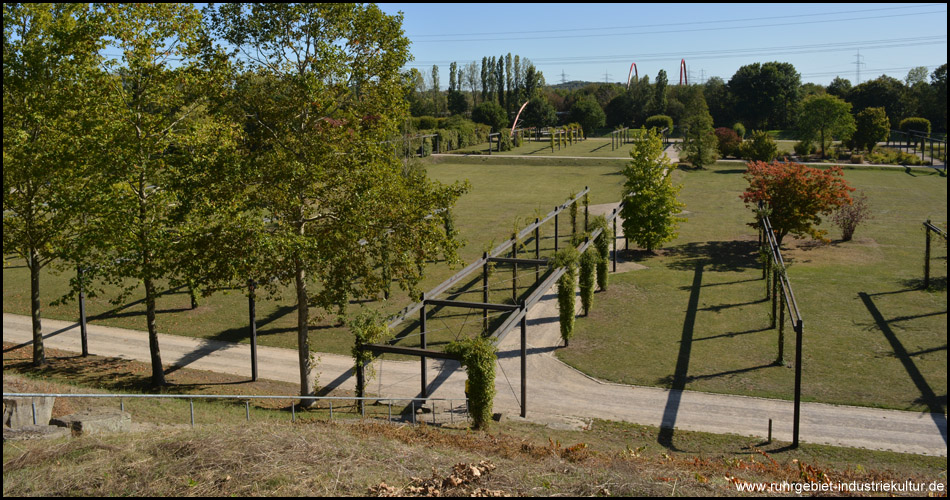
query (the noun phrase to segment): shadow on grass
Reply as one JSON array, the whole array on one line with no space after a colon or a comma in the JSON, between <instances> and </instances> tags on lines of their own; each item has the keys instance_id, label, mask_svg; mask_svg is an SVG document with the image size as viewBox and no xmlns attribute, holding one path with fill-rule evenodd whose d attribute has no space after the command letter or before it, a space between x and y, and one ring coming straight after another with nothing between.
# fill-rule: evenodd
<instances>
[{"instance_id":1,"label":"shadow on grass","mask_svg":"<svg viewBox=\"0 0 950 500\"><path fill-rule=\"evenodd\" d=\"M761 267L758 258L757 241L720 241L694 242L669 248L665 250L666 255L674 259L667 266L675 270L687 271L693 269L697 262L702 262L708 272L740 272Z\"/></svg>"},{"instance_id":2,"label":"shadow on grass","mask_svg":"<svg viewBox=\"0 0 950 500\"><path fill-rule=\"evenodd\" d=\"M902 290L899 292L915 290L927 290L937 292L947 292L947 276L942 276L940 277L931 277L929 281L929 287L924 287L924 278L919 278L904 280L900 283L908 289Z\"/></svg>"},{"instance_id":3,"label":"shadow on grass","mask_svg":"<svg viewBox=\"0 0 950 500\"><path fill-rule=\"evenodd\" d=\"M720 174L743 174L747 172L747 169L712 169L713 173Z\"/></svg>"},{"instance_id":4,"label":"shadow on grass","mask_svg":"<svg viewBox=\"0 0 950 500\"><path fill-rule=\"evenodd\" d=\"M920 392L921 396L915 399L915 403L925 405L941 433L943 440L947 444L947 425L946 410L947 400L946 395L938 398L926 379L917 367L911 355L902 344L890 326L891 321L886 320L877 307L869 294L860 291L859 296L870 314L892 348L894 354L901 362L911 380Z\"/></svg>"},{"instance_id":5,"label":"shadow on grass","mask_svg":"<svg viewBox=\"0 0 950 500\"><path fill-rule=\"evenodd\" d=\"M699 338L693 340L698 341L707 340L726 337L733 337L741 335L756 333L772 330L773 329L768 327L764 327L758 329L748 330L737 332L730 332L707 337Z\"/></svg>"},{"instance_id":6,"label":"shadow on grass","mask_svg":"<svg viewBox=\"0 0 950 500\"><path fill-rule=\"evenodd\" d=\"M676 448L673 443L674 428L683 391L688 381L688 373L695 322L702 282L704 267L704 261L697 260L694 264L694 276L680 343L676 366L672 377L668 399L665 407L657 440L660 445L674 451L681 451Z\"/></svg>"}]
</instances>

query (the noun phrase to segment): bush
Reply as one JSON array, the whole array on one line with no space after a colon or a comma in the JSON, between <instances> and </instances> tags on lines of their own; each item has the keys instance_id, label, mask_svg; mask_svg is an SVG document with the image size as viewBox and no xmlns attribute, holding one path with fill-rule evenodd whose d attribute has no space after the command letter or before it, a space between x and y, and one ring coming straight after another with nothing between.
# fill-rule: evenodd
<instances>
[{"instance_id":1,"label":"bush","mask_svg":"<svg viewBox=\"0 0 950 500\"><path fill-rule=\"evenodd\" d=\"M659 131L664 128L668 128L668 132L672 132L673 128L673 120L670 116L664 115L654 115L649 117L645 120L644 124L647 129L651 128L655 128Z\"/></svg>"},{"instance_id":2,"label":"bush","mask_svg":"<svg viewBox=\"0 0 950 500\"><path fill-rule=\"evenodd\" d=\"M472 113L472 121L488 125L495 131L500 131L508 126L508 120L507 113L499 104L491 101L481 103L475 107Z\"/></svg>"},{"instance_id":3,"label":"bush","mask_svg":"<svg viewBox=\"0 0 950 500\"><path fill-rule=\"evenodd\" d=\"M457 142L454 149L459 149L468 147L485 142L490 131L490 126L477 123L460 116L456 115L445 119L442 124L443 128L447 130L452 130L456 132Z\"/></svg>"},{"instance_id":4,"label":"bush","mask_svg":"<svg viewBox=\"0 0 950 500\"><path fill-rule=\"evenodd\" d=\"M856 154L852 153L851 158L851 163L854 164L862 164L864 161L864 156L860 154Z\"/></svg>"},{"instance_id":5,"label":"bush","mask_svg":"<svg viewBox=\"0 0 950 500\"><path fill-rule=\"evenodd\" d=\"M431 116L422 116L414 118L413 119L416 130L429 130L438 128L438 118Z\"/></svg>"},{"instance_id":6,"label":"bush","mask_svg":"<svg viewBox=\"0 0 950 500\"><path fill-rule=\"evenodd\" d=\"M734 124L732 128L740 138L740 139L744 139L746 134L746 129L743 125L742 123L738 122Z\"/></svg>"},{"instance_id":7,"label":"bush","mask_svg":"<svg viewBox=\"0 0 950 500\"><path fill-rule=\"evenodd\" d=\"M928 119L919 117L909 117L900 121L898 129L904 132L916 131L917 132L922 132L928 135L931 133L931 124Z\"/></svg>"},{"instance_id":8,"label":"bush","mask_svg":"<svg viewBox=\"0 0 950 500\"><path fill-rule=\"evenodd\" d=\"M868 204L866 195L861 193L852 197L852 202L839 207L832 216L832 221L842 229L842 241L850 241L852 238L857 225L872 218L872 213Z\"/></svg>"},{"instance_id":9,"label":"bush","mask_svg":"<svg viewBox=\"0 0 950 500\"><path fill-rule=\"evenodd\" d=\"M510 134L508 130L501 130L499 137L499 149L502 151L510 151L512 148L512 140Z\"/></svg>"},{"instance_id":10,"label":"bush","mask_svg":"<svg viewBox=\"0 0 950 500\"><path fill-rule=\"evenodd\" d=\"M486 430L491 422L493 399L496 393L495 386L495 368L497 360L496 349L489 340L480 336L474 338L451 342L445 347L445 352L459 356L461 365L466 369L468 384L468 405L474 429Z\"/></svg>"},{"instance_id":11,"label":"bush","mask_svg":"<svg viewBox=\"0 0 950 500\"><path fill-rule=\"evenodd\" d=\"M755 161L772 162L778 155L778 149L775 140L765 131L753 131L749 140L743 142L740 148L741 158Z\"/></svg>"},{"instance_id":12,"label":"bush","mask_svg":"<svg viewBox=\"0 0 950 500\"><path fill-rule=\"evenodd\" d=\"M803 140L795 143L793 147L795 154L801 157L807 156L813 153L815 149L815 145L809 140Z\"/></svg>"},{"instance_id":13,"label":"bush","mask_svg":"<svg viewBox=\"0 0 950 500\"><path fill-rule=\"evenodd\" d=\"M723 127L719 127L714 130L718 143L719 152L722 157L733 156L738 156L740 144L742 142L737 133L731 129Z\"/></svg>"},{"instance_id":14,"label":"bush","mask_svg":"<svg viewBox=\"0 0 950 500\"><path fill-rule=\"evenodd\" d=\"M606 117L604 111L593 97L583 97L575 102L570 111L569 116L569 120L573 122L578 122L583 129L588 135L596 129L604 126Z\"/></svg>"},{"instance_id":15,"label":"bush","mask_svg":"<svg viewBox=\"0 0 950 500\"><path fill-rule=\"evenodd\" d=\"M580 272L579 283L582 307L585 317L589 314L593 299L595 283L595 267L599 259L598 255L595 248L589 248L581 255L579 268Z\"/></svg>"},{"instance_id":16,"label":"bush","mask_svg":"<svg viewBox=\"0 0 950 500\"><path fill-rule=\"evenodd\" d=\"M597 285L602 291L606 291L608 286L609 245L613 237L613 233L604 215L593 216L589 224L589 229L592 233L599 228L603 230L594 243L595 247L599 255L596 268L597 274Z\"/></svg>"},{"instance_id":17,"label":"bush","mask_svg":"<svg viewBox=\"0 0 950 500\"><path fill-rule=\"evenodd\" d=\"M856 130L852 137L850 143L853 149L861 149L872 152L877 143L888 139L890 128L890 122L883 107L871 107L863 110L856 115Z\"/></svg>"}]
</instances>

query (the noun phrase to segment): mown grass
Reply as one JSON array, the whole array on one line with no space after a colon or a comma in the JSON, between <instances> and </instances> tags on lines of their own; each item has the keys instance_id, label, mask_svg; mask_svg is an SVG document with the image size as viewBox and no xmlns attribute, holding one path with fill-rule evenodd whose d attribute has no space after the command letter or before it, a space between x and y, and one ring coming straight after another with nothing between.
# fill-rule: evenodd
<instances>
[{"instance_id":1,"label":"mown grass","mask_svg":"<svg viewBox=\"0 0 950 500\"><path fill-rule=\"evenodd\" d=\"M776 365L778 331L770 328L770 302L766 300L761 265L756 259L756 232L746 225L752 217L738 197L745 187L741 168L719 166L708 170L677 171L675 179L685 185L681 197L689 220L681 225L680 236L655 255L631 251L632 257L648 269L614 276L607 293L598 293L590 316L577 320L577 333L569 349L559 350L557 355L567 363L598 378L625 383L789 399L793 392L794 333L788 322L785 330L784 365ZM803 357L803 396L804 400L937 412L946 412L947 364L946 337L946 246L935 245L932 266L935 286L930 290L921 290L925 219L946 222L946 178L926 171L847 169L844 174L850 184L866 193L875 218L858 228L853 241L841 243L839 230L825 223L832 241L828 246L787 238L783 255L790 264L789 277L804 320Z\"/></svg>"},{"instance_id":2,"label":"mown grass","mask_svg":"<svg viewBox=\"0 0 950 500\"><path fill-rule=\"evenodd\" d=\"M461 198L454 212L456 225L465 244L459 253L465 264L480 257L482 252L493 247L509 237L513 229L519 230L539 216L543 216L586 186L591 187L590 202L594 204L618 201L620 190L619 161L578 166L576 162L540 161L485 163L460 159L456 162L443 161L431 163L427 168L432 178L445 182L468 179L472 187L470 193ZM191 310L188 290L178 289L164 294L157 302L159 331L165 333L235 342L249 342L247 298L243 289L222 290L200 300L198 309ZM258 339L262 345L296 348L296 326L295 299L289 286L281 300L257 300ZM145 307L141 300L134 299L118 305L110 304L118 289L108 287L103 295L86 300L87 315L92 323L141 330L145 329ZM353 340L347 328L337 323L335 310L320 317L319 311L312 311L310 342L314 350L349 355ZM5 312L29 315L29 273L20 260L8 256L3 271L3 306ZM74 321L79 317L76 301L55 306L49 304L63 294L74 271L59 272L46 270L41 277L42 317ZM419 299L394 286L393 295L388 301L351 302L348 312L353 313L361 307L373 307L390 315ZM429 264L426 278L419 287L427 291L465 266L451 267L442 262ZM428 339L438 345L455 338L457 331L444 330L442 335ZM553 247L553 221L545 227L545 243ZM561 222L562 247L568 240L562 215Z\"/></svg>"},{"instance_id":3,"label":"mown grass","mask_svg":"<svg viewBox=\"0 0 950 500\"><path fill-rule=\"evenodd\" d=\"M515 495L736 495L732 480L773 482L815 479L819 472L832 481L886 481L945 482L946 458L806 444L792 451L782 442L764 443L749 437L677 431L673 438L677 452L658 445L659 428L595 419L586 431L559 430L509 419L494 424L490 432L472 432L464 428L388 424L373 419L359 420L350 412L328 421L326 411L298 411L296 423L291 422L286 408L256 404L248 423L242 405L195 402L196 427L190 428L188 403L125 402L137 428L133 432L51 440L3 442L4 496L127 495L143 496L310 495L366 495L383 482L405 495L421 478L442 485L442 495L465 496L484 490ZM29 350L4 350L4 382L20 392L112 392L148 381L148 363L94 357L86 359L51 350L53 369L37 370L28 365ZM184 368L175 372L174 391L203 393L268 394L292 385L266 381L252 382ZM453 488L444 483L458 463L470 465L489 463L496 468L476 480L469 478ZM53 415L67 414L92 403L58 398Z\"/></svg>"}]
</instances>

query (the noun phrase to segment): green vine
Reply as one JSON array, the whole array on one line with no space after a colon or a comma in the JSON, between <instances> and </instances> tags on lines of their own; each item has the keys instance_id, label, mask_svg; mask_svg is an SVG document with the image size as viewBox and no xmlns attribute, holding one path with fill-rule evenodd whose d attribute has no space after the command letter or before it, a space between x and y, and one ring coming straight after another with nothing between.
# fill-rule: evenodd
<instances>
[{"instance_id":1,"label":"green vine","mask_svg":"<svg viewBox=\"0 0 950 500\"><path fill-rule=\"evenodd\" d=\"M566 271L558 281L558 299L560 322L560 331L566 347L573 334L575 318L575 290L577 283L577 271L576 267L579 257L576 248L568 247L558 251L548 264L554 269L565 267Z\"/></svg>"},{"instance_id":2,"label":"green vine","mask_svg":"<svg viewBox=\"0 0 950 500\"><path fill-rule=\"evenodd\" d=\"M608 286L609 245L614 233L603 215L599 215L591 218L590 229L591 233L595 232L598 228L603 231L594 242L595 247L599 256L596 267L597 273L597 285L602 291L606 291Z\"/></svg>"},{"instance_id":3,"label":"green vine","mask_svg":"<svg viewBox=\"0 0 950 500\"><path fill-rule=\"evenodd\" d=\"M577 202L573 200L576 196L576 193L572 192L571 191L570 198L572 201L570 207L570 213L572 229L571 228L572 234L576 234L576 225L577 213L578 209L577 206Z\"/></svg>"},{"instance_id":4,"label":"green vine","mask_svg":"<svg viewBox=\"0 0 950 500\"><path fill-rule=\"evenodd\" d=\"M383 343L393 336L385 321L377 311L364 310L351 320L349 326L354 335L354 345L352 352L354 359L354 374L356 374L359 367L363 367L364 377L364 385L376 375L371 363L378 355L362 348L367 344ZM363 397L366 387L360 387L358 382L357 397Z\"/></svg>"},{"instance_id":5,"label":"green vine","mask_svg":"<svg viewBox=\"0 0 950 500\"><path fill-rule=\"evenodd\" d=\"M493 403L493 399L496 393L495 383L496 348L487 338L479 337L451 342L445 347L445 352L458 356L461 365L465 368L467 373L468 401L469 412L473 420L473 428L477 430L487 430L491 421Z\"/></svg>"},{"instance_id":6,"label":"green vine","mask_svg":"<svg viewBox=\"0 0 950 500\"><path fill-rule=\"evenodd\" d=\"M595 253L595 249L590 248L581 255L579 266L580 271L579 282L582 308L586 317L589 313L594 295L595 275L594 277L595 266L600 257Z\"/></svg>"}]
</instances>

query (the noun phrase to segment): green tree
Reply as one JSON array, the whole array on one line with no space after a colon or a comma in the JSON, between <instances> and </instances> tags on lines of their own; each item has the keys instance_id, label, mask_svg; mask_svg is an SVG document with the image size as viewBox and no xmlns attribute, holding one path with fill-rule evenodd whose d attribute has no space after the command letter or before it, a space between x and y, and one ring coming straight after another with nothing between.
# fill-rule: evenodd
<instances>
[{"instance_id":1,"label":"green tree","mask_svg":"<svg viewBox=\"0 0 950 500\"><path fill-rule=\"evenodd\" d=\"M933 90L935 103L933 109L932 121L936 130L947 132L947 64L945 63L932 71L930 84Z\"/></svg>"},{"instance_id":2,"label":"green tree","mask_svg":"<svg viewBox=\"0 0 950 500\"><path fill-rule=\"evenodd\" d=\"M571 108L569 116L569 121L579 123L583 129L586 136L590 136L594 130L604 126L605 122L605 114L594 98L588 96L577 100Z\"/></svg>"},{"instance_id":3,"label":"green tree","mask_svg":"<svg viewBox=\"0 0 950 500\"><path fill-rule=\"evenodd\" d=\"M621 211L623 222L624 234L642 247L652 252L662 244L675 238L678 223L685 220L676 216L685 205L677 201L676 197L681 187L672 185L672 174L673 168L663 152L662 141L654 129L648 130L641 128L639 138L635 140L630 154L633 161L621 171L626 179L623 190L623 198L625 203Z\"/></svg>"},{"instance_id":4,"label":"green tree","mask_svg":"<svg viewBox=\"0 0 950 500\"><path fill-rule=\"evenodd\" d=\"M226 4L211 10L212 25L217 36L246 55L248 68L256 77L233 96L260 146L245 151L254 182L248 185L248 204L260 213L259 224L268 258L260 259L259 276L266 277L275 294L281 285L293 284L297 307L297 335L302 397L316 392L308 327L311 309L341 312L351 298L371 298L383 292L390 277L415 296L427 262L441 255L455 262L458 243L446 235L441 218L431 216L436 210L450 208L466 188L461 184L444 186L427 178L423 169L405 168L385 142L398 134L407 112L399 71L409 59L408 41L403 34L402 17L386 15L375 5L359 6L339 4ZM313 398L302 398L301 405L313 404Z\"/></svg>"},{"instance_id":5,"label":"green tree","mask_svg":"<svg viewBox=\"0 0 950 500\"><path fill-rule=\"evenodd\" d=\"M800 100L800 91L801 83L800 76L791 63L769 62L764 64L756 63L740 67L728 83L729 92L733 96L738 117L752 128L762 129L773 128L784 128L790 126L794 118L794 112Z\"/></svg>"},{"instance_id":6,"label":"green tree","mask_svg":"<svg viewBox=\"0 0 950 500\"><path fill-rule=\"evenodd\" d=\"M158 339L156 299L164 287L172 288L194 278L194 264L187 262L206 232L209 214L204 208L227 202L209 198L227 191L228 182L211 183L218 176L227 177L226 150L236 142L231 127L208 116L205 92L222 84L211 79L216 73L203 64L212 60L199 58L204 48L200 14L192 5L176 4L105 5L102 9L108 25L107 34L122 55L121 61L111 60L105 64L109 76L102 86L102 106L100 110L100 139L106 145L97 161L99 182L110 187L108 203L98 209L96 244L100 245L97 278L125 287L116 301L122 300L143 287L152 368L151 381L154 386L165 384Z\"/></svg>"},{"instance_id":7,"label":"green tree","mask_svg":"<svg viewBox=\"0 0 950 500\"><path fill-rule=\"evenodd\" d=\"M4 253L15 253L24 259L29 270L33 343L33 365L40 366L46 363L41 324L40 269L69 254L68 248L82 248L71 244L82 228L81 219L94 197L93 192L99 186L89 183L88 145L90 117L94 116L97 105L91 82L97 73L98 51L102 47L101 22L88 7L80 4L3 4L3 243Z\"/></svg>"},{"instance_id":8,"label":"green tree","mask_svg":"<svg viewBox=\"0 0 950 500\"><path fill-rule=\"evenodd\" d=\"M867 108L858 113L855 120L856 126L855 131L852 137L852 143L858 148L872 152L877 143L888 139L890 128L890 124L884 109L880 107L873 107Z\"/></svg>"},{"instance_id":9,"label":"green tree","mask_svg":"<svg viewBox=\"0 0 950 500\"><path fill-rule=\"evenodd\" d=\"M714 163L718 160L718 141L714 133L713 120L709 112L699 86L695 90L687 103L687 114L681 124L683 131L683 140L678 146L680 151L684 153L683 158L697 168L703 168Z\"/></svg>"},{"instance_id":10,"label":"green tree","mask_svg":"<svg viewBox=\"0 0 950 500\"><path fill-rule=\"evenodd\" d=\"M862 83L853 87L848 94L847 100L852 104L852 112L857 113L869 107L884 107L891 124L897 124L903 118L907 116L903 107L903 96L906 89L902 81L883 75L875 79Z\"/></svg>"},{"instance_id":11,"label":"green tree","mask_svg":"<svg viewBox=\"0 0 950 500\"><path fill-rule=\"evenodd\" d=\"M840 77L836 77L828 86L826 90L827 93L838 97L847 100L850 91L852 87L851 81Z\"/></svg>"},{"instance_id":12,"label":"green tree","mask_svg":"<svg viewBox=\"0 0 950 500\"><path fill-rule=\"evenodd\" d=\"M771 162L777 157L778 153L777 144L767 131L753 130L749 139L742 142L739 147L740 155L742 158L757 161Z\"/></svg>"},{"instance_id":13,"label":"green tree","mask_svg":"<svg viewBox=\"0 0 950 500\"><path fill-rule=\"evenodd\" d=\"M821 155L824 159L826 146L830 144L834 136L841 140L849 139L855 130L855 123L851 111L851 105L838 97L827 95L811 95L803 101L799 121L799 127L802 139L811 140L817 140L821 146Z\"/></svg>"},{"instance_id":14,"label":"green tree","mask_svg":"<svg viewBox=\"0 0 950 500\"><path fill-rule=\"evenodd\" d=\"M507 114L499 104L493 101L486 101L476 106L472 112L472 120L477 123L489 124L494 132L499 132L508 127L508 121Z\"/></svg>"}]
</instances>

